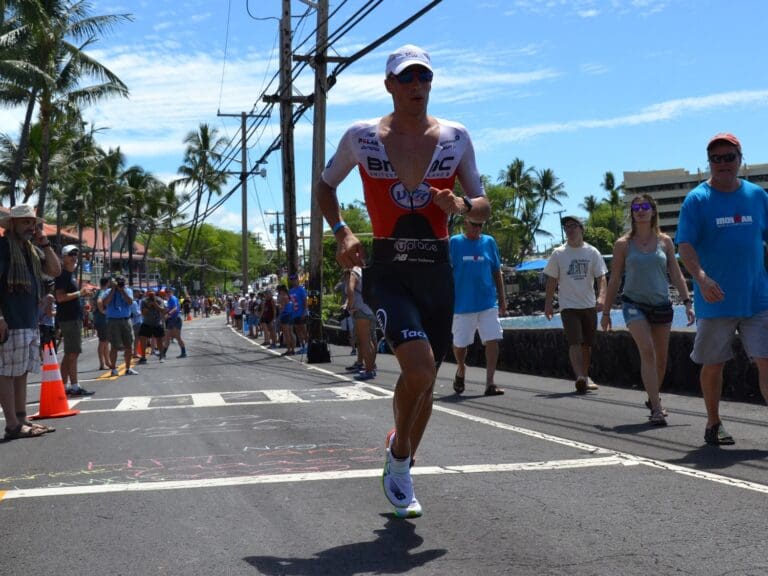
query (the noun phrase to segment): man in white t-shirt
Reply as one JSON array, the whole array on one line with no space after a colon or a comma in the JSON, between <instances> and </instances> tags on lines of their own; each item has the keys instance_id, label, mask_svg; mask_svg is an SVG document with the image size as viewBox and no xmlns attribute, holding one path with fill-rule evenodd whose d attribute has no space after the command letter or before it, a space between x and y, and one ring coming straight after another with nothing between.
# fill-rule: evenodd
<instances>
[{"instance_id":1,"label":"man in white t-shirt","mask_svg":"<svg viewBox=\"0 0 768 576\"><path fill-rule=\"evenodd\" d=\"M597 326L597 313L602 310L607 284L606 280L607 268L599 251L583 240L584 229L582 220L575 216L565 216L560 220L567 238L566 243L554 250L544 270L547 277L545 304L545 315L549 321L553 315L553 299L556 288L558 292L562 324L569 344L569 359L576 377L575 385L577 393L584 394L589 390L597 390L598 386L589 380L588 375L591 358L591 348L594 343ZM595 296L595 283L596 279L599 287L599 297Z\"/></svg>"}]
</instances>

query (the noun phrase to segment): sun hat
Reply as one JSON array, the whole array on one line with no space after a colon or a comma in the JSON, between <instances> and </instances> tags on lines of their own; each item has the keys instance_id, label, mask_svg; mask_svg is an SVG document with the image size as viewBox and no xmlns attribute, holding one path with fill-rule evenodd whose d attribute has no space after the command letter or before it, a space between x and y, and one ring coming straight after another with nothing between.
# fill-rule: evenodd
<instances>
[{"instance_id":1,"label":"sun hat","mask_svg":"<svg viewBox=\"0 0 768 576\"><path fill-rule=\"evenodd\" d=\"M43 222L41 218L37 217L34 206L26 204L20 204L10 208L9 213L0 217L0 227L7 228L9 227L11 219L32 218L36 218L37 223Z\"/></svg>"},{"instance_id":2,"label":"sun hat","mask_svg":"<svg viewBox=\"0 0 768 576\"><path fill-rule=\"evenodd\" d=\"M424 67L433 72L430 55L424 50L414 45L408 44L397 49L389 55L386 65L386 76L399 74L408 67L412 65L419 65Z\"/></svg>"}]
</instances>

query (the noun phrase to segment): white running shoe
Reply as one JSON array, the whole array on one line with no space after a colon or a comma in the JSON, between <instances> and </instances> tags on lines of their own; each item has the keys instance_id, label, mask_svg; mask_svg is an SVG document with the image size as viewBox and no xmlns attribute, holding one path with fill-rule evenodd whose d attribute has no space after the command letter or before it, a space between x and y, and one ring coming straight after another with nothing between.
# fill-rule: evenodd
<instances>
[{"instance_id":1,"label":"white running shoe","mask_svg":"<svg viewBox=\"0 0 768 576\"><path fill-rule=\"evenodd\" d=\"M386 455L385 464L382 477L382 484L385 495L392 505L397 509L401 509L405 511L414 499L413 486L410 471L410 458L404 461L398 460L392 457L391 450L391 446L394 440L395 431L391 430L387 435L386 440Z\"/></svg>"},{"instance_id":2,"label":"white running shoe","mask_svg":"<svg viewBox=\"0 0 768 576\"><path fill-rule=\"evenodd\" d=\"M397 518L417 518L422 516L423 512L422 507L418 500L414 495L409 505L405 508L395 508L394 513Z\"/></svg>"}]
</instances>

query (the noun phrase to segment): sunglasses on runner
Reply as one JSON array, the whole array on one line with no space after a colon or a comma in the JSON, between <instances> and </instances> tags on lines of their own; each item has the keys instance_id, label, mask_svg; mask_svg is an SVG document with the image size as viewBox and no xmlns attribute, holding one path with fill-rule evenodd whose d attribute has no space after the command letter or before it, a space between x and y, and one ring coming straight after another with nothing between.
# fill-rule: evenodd
<instances>
[{"instance_id":1,"label":"sunglasses on runner","mask_svg":"<svg viewBox=\"0 0 768 576\"><path fill-rule=\"evenodd\" d=\"M739 156L735 153L731 152L732 153L720 154L713 154L709 155L709 162L716 164L733 162Z\"/></svg>"},{"instance_id":2,"label":"sunglasses on runner","mask_svg":"<svg viewBox=\"0 0 768 576\"><path fill-rule=\"evenodd\" d=\"M400 84L411 84L417 76L419 83L432 83L434 73L428 70L422 70L418 72L414 70L407 70L397 75L394 76Z\"/></svg>"},{"instance_id":3,"label":"sunglasses on runner","mask_svg":"<svg viewBox=\"0 0 768 576\"><path fill-rule=\"evenodd\" d=\"M644 203L634 204L630 207L633 212L637 212L642 210L645 211L651 210L652 208L651 204L647 202L642 202Z\"/></svg>"},{"instance_id":4,"label":"sunglasses on runner","mask_svg":"<svg viewBox=\"0 0 768 576\"><path fill-rule=\"evenodd\" d=\"M470 226L482 228L484 225L484 223L482 222L475 222L468 220L467 221L467 222Z\"/></svg>"}]
</instances>

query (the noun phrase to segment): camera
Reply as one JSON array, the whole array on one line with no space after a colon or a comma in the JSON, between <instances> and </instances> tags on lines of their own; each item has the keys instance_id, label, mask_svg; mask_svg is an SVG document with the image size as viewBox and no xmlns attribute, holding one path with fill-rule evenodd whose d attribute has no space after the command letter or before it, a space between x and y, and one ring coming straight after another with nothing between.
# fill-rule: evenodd
<instances>
[{"instance_id":1,"label":"camera","mask_svg":"<svg viewBox=\"0 0 768 576\"><path fill-rule=\"evenodd\" d=\"M120 276L119 276L115 278L116 285L120 288L124 288L126 284L126 281L124 277Z\"/></svg>"}]
</instances>

